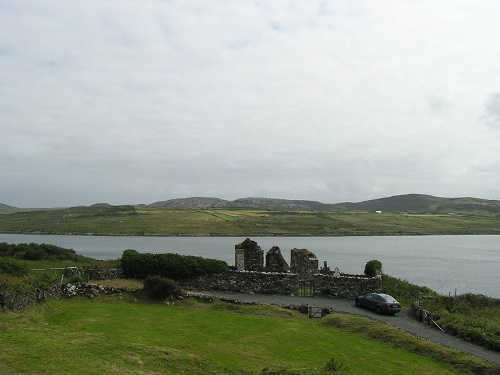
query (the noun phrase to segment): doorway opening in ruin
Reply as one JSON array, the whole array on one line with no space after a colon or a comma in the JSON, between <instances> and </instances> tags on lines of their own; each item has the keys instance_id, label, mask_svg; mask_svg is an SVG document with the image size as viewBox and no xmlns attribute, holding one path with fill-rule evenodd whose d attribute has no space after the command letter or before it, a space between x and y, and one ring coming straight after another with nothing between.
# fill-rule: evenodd
<instances>
[{"instance_id":1,"label":"doorway opening in ruin","mask_svg":"<svg viewBox=\"0 0 500 375\"><path fill-rule=\"evenodd\" d=\"M312 280L299 280L298 287L298 296L300 296L309 297L314 296L314 281Z\"/></svg>"}]
</instances>

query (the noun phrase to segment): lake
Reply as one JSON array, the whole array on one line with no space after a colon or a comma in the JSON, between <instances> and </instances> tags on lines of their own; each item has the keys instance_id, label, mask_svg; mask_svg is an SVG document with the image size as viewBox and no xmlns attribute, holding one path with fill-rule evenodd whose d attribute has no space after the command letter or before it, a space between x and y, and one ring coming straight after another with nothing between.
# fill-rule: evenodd
<instances>
[{"instance_id":1,"label":"lake","mask_svg":"<svg viewBox=\"0 0 500 375\"><path fill-rule=\"evenodd\" d=\"M500 298L500 236L479 235L481 236L433 236L313 237L252 237L266 253L272 246L279 246L286 261L290 262L290 248L305 248L316 254L321 268L326 260L330 268L339 267L341 272L356 274L363 273L366 262L376 259L382 262L384 273L403 279L415 284L426 286L442 294L454 294L475 293ZM169 252L223 260L233 266L235 262L234 246L243 241L245 237L160 237L48 235L0 234L0 242L15 243L48 243L67 248L73 249L79 254L97 259L115 259L121 257L122 252L127 249L134 249L140 252L162 253Z\"/></svg>"}]
</instances>

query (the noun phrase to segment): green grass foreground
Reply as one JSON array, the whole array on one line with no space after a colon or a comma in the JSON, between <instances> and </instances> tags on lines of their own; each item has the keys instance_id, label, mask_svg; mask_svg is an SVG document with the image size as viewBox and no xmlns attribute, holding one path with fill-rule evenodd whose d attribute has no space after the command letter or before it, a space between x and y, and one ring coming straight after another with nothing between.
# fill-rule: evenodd
<instances>
[{"instance_id":1,"label":"green grass foreground","mask_svg":"<svg viewBox=\"0 0 500 375\"><path fill-rule=\"evenodd\" d=\"M343 314L332 314L321 319L312 320L296 312L280 308L251 305L237 305L218 302L204 303L191 299L169 304L138 303L133 294L109 297L102 296L92 300L83 298L64 299L42 303L23 312L7 312L0 314L0 373L5 374L240 374L261 374L266 367L269 374L326 374L325 365L334 362L342 365L342 373L355 374L399 374L404 373L423 374L498 373L498 367L462 353L418 339L401 331L365 318Z\"/></svg>"},{"instance_id":2,"label":"green grass foreground","mask_svg":"<svg viewBox=\"0 0 500 375\"><path fill-rule=\"evenodd\" d=\"M436 215L349 212L297 211L279 211L244 209L218 209L204 210L184 209L180 210L156 208L141 206L118 206L104 207L89 206L64 209L13 213L0 215L0 233L86 234L107 235L158 235L171 236L175 235L198 236L347 236L374 235L419 235L500 234L500 217L496 216L434 214Z\"/></svg>"}]
</instances>

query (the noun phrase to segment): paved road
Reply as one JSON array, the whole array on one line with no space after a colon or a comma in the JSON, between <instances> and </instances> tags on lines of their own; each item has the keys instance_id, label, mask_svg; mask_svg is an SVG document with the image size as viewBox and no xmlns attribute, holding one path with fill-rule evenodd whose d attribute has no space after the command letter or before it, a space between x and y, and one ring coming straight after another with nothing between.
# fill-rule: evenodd
<instances>
[{"instance_id":1,"label":"paved road","mask_svg":"<svg viewBox=\"0 0 500 375\"><path fill-rule=\"evenodd\" d=\"M319 297L306 297L275 295L265 295L210 291L201 293L215 297L239 300L245 302L251 302L275 305L307 305L316 307L329 308L335 311L351 313L367 316L387 323L423 338L473 355L500 366L500 353L469 343L449 334L444 333L437 329L431 327L414 319L409 309L404 310L400 313L394 316L386 315L380 315L367 309L355 307L354 301L323 298Z\"/></svg>"}]
</instances>

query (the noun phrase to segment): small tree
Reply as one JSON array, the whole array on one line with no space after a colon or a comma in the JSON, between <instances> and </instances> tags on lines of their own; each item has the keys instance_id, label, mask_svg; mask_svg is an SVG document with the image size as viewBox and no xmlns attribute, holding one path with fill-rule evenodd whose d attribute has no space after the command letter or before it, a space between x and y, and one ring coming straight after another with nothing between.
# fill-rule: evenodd
<instances>
[{"instance_id":1,"label":"small tree","mask_svg":"<svg viewBox=\"0 0 500 375\"><path fill-rule=\"evenodd\" d=\"M367 277L375 277L378 273L382 273L382 264L380 261L376 260L372 260L366 263L364 272Z\"/></svg>"}]
</instances>

